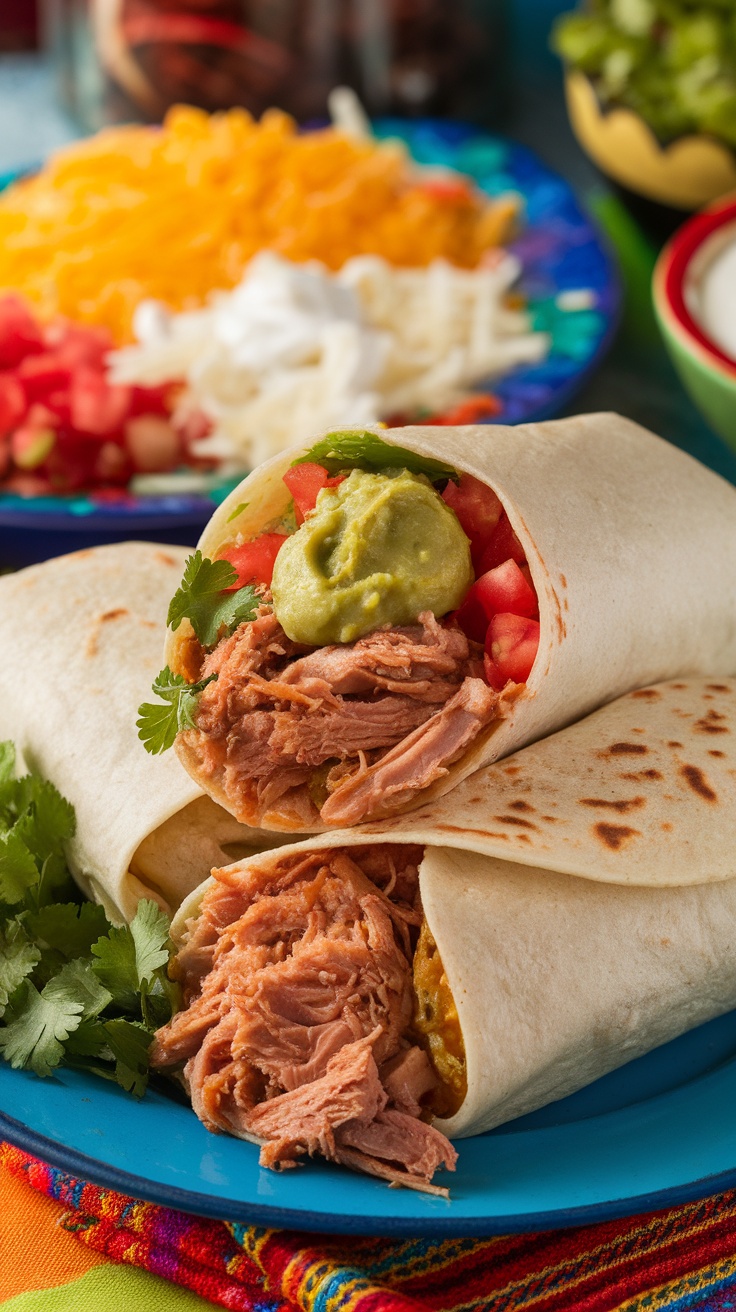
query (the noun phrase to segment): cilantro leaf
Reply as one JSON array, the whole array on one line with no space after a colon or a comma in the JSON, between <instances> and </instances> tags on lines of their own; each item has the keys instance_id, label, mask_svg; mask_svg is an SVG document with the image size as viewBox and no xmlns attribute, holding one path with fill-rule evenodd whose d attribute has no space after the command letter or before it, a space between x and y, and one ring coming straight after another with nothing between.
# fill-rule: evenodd
<instances>
[{"instance_id":1,"label":"cilantro leaf","mask_svg":"<svg viewBox=\"0 0 736 1312\"><path fill-rule=\"evenodd\" d=\"M2 741L0 744L0 782L5 783L13 779L15 770L16 756L14 744L10 741Z\"/></svg>"},{"instance_id":2,"label":"cilantro leaf","mask_svg":"<svg viewBox=\"0 0 736 1312\"><path fill-rule=\"evenodd\" d=\"M150 754L159 754L172 747L178 733L195 726L194 714L199 693L211 682L218 677L215 673L195 684L190 684L180 675L174 675L167 665L157 677L152 686L152 691L166 704L144 703L139 708L139 717L136 722L139 737Z\"/></svg>"},{"instance_id":3,"label":"cilantro leaf","mask_svg":"<svg viewBox=\"0 0 736 1312\"><path fill-rule=\"evenodd\" d=\"M86 1021L96 1018L112 1001L111 993L101 984L94 971L92 963L88 960L78 958L67 963L62 969L43 989L43 995L47 1000L61 1002L72 999L82 1007L81 1018Z\"/></svg>"},{"instance_id":4,"label":"cilantro leaf","mask_svg":"<svg viewBox=\"0 0 736 1312\"><path fill-rule=\"evenodd\" d=\"M143 899L138 904L135 916L130 925L130 929L135 945L135 958L138 984L150 983L156 970L168 963L169 957L169 919L155 901Z\"/></svg>"},{"instance_id":5,"label":"cilantro leaf","mask_svg":"<svg viewBox=\"0 0 736 1312\"><path fill-rule=\"evenodd\" d=\"M0 835L0 900L8 904L13 905L23 902L31 889L38 886L40 879L40 873L34 858L20 834L14 828Z\"/></svg>"},{"instance_id":6,"label":"cilantro leaf","mask_svg":"<svg viewBox=\"0 0 736 1312\"><path fill-rule=\"evenodd\" d=\"M11 920L4 929L0 925L0 1016L2 1016L11 996L38 963L41 957L40 949L30 940L19 920Z\"/></svg>"},{"instance_id":7,"label":"cilantro leaf","mask_svg":"<svg viewBox=\"0 0 736 1312\"><path fill-rule=\"evenodd\" d=\"M7 1026L0 1030L0 1050L14 1068L29 1068L41 1077L48 1076L61 1063L64 1053L63 1043L79 1025L84 1009L83 1002L53 989L53 979L40 993L27 977L13 996L6 1010Z\"/></svg>"},{"instance_id":8,"label":"cilantro leaf","mask_svg":"<svg viewBox=\"0 0 736 1312\"><path fill-rule=\"evenodd\" d=\"M92 964L92 969L103 986L109 991L115 1004L123 1010L135 1013L138 1011L138 978L136 966L136 947L130 928L126 926L110 928L109 933L92 945L91 951L96 959Z\"/></svg>"},{"instance_id":9,"label":"cilantro leaf","mask_svg":"<svg viewBox=\"0 0 736 1312\"><path fill-rule=\"evenodd\" d=\"M102 907L90 902L78 903L56 903L42 907L38 912L30 914L25 920L25 924L32 938L45 949L55 949L69 959L88 954L94 942L107 931L109 923Z\"/></svg>"},{"instance_id":10,"label":"cilantro leaf","mask_svg":"<svg viewBox=\"0 0 736 1312\"><path fill-rule=\"evenodd\" d=\"M147 1083L149 1063L148 1055L153 1037L144 1025L122 1019L114 1019L105 1023L104 1028L108 1044L115 1061L115 1078L122 1087L139 1098L144 1094Z\"/></svg>"},{"instance_id":11,"label":"cilantro leaf","mask_svg":"<svg viewBox=\"0 0 736 1312\"><path fill-rule=\"evenodd\" d=\"M459 474L453 467L441 461L418 454L386 442L374 432L355 430L330 433L318 442L305 454L294 461L294 465L310 462L315 462L325 467L331 476L347 468L359 468L371 471L390 468L403 468L414 474L424 474L432 483L450 479L459 483Z\"/></svg>"},{"instance_id":12,"label":"cilantro leaf","mask_svg":"<svg viewBox=\"0 0 736 1312\"><path fill-rule=\"evenodd\" d=\"M187 560L182 584L171 600L166 622L175 632L184 618L189 618L197 638L206 649L216 645L223 627L231 633L238 624L253 618L259 603L258 596L250 585L233 592L225 591L237 582L238 573L229 561L208 559L198 550Z\"/></svg>"},{"instance_id":13,"label":"cilantro leaf","mask_svg":"<svg viewBox=\"0 0 736 1312\"><path fill-rule=\"evenodd\" d=\"M76 819L73 807L59 792L53 784L32 774L32 798L28 814L24 819L24 840L32 852L43 859L50 855L63 855L64 843L73 837L76 830Z\"/></svg>"},{"instance_id":14,"label":"cilantro leaf","mask_svg":"<svg viewBox=\"0 0 736 1312\"><path fill-rule=\"evenodd\" d=\"M154 901L143 899L138 905L135 917L129 926L111 927L109 933L92 945L92 952L96 959L92 966L97 977L110 992L115 1002L124 1010L135 1012L140 1010L140 994L142 986L150 984L156 971L169 962L169 920Z\"/></svg>"}]
</instances>

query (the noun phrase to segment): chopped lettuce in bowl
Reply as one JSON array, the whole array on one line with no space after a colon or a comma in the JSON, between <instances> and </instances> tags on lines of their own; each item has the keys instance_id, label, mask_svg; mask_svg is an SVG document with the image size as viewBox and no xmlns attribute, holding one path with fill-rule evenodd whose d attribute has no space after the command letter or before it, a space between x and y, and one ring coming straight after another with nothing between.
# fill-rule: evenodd
<instances>
[{"instance_id":1,"label":"chopped lettuce in bowl","mask_svg":"<svg viewBox=\"0 0 736 1312\"><path fill-rule=\"evenodd\" d=\"M736 8L731 0L589 0L579 11L562 16L554 28L552 46L568 65L589 77L603 106L623 105L640 115L663 144L689 134L708 134L736 150Z\"/></svg>"}]
</instances>

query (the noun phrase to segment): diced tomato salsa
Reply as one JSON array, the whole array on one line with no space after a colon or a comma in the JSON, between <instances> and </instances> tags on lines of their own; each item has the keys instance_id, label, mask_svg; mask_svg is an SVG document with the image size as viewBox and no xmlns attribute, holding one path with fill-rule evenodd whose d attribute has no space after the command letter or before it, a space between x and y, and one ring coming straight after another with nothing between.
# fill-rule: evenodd
<instances>
[{"instance_id":1,"label":"diced tomato salsa","mask_svg":"<svg viewBox=\"0 0 736 1312\"><path fill-rule=\"evenodd\" d=\"M228 560L236 569L238 576L237 581L224 591L234 591L249 584L256 583L270 586L277 554L288 535L275 533L263 533L259 537L222 553L220 558Z\"/></svg>"},{"instance_id":2,"label":"diced tomato salsa","mask_svg":"<svg viewBox=\"0 0 736 1312\"><path fill-rule=\"evenodd\" d=\"M187 434L171 421L176 394L172 386L151 388L119 386L109 380L105 357L114 344L105 330L59 319L47 325L37 320L29 307L15 295L0 296L0 487L26 496L94 489L101 492L123 487L135 473L168 472L183 463L193 464Z\"/></svg>"},{"instance_id":3,"label":"diced tomato salsa","mask_svg":"<svg viewBox=\"0 0 736 1312\"><path fill-rule=\"evenodd\" d=\"M304 462L290 467L282 479L293 498L297 522L299 526L308 513L315 508L319 492L325 488L339 485L346 476L341 474L330 477L327 470L316 462Z\"/></svg>"}]
</instances>

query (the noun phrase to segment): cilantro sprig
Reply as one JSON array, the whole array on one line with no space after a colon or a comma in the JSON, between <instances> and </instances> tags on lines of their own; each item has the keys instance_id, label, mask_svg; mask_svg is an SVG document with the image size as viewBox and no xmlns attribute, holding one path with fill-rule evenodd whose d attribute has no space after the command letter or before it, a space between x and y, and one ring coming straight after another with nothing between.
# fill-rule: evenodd
<instances>
[{"instance_id":1,"label":"cilantro sprig","mask_svg":"<svg viewBox=\"0 0 736 1312\"><path fill-rule=\"evenodd\" d=\"M294 461L295 465L312 462L322 465L332 477L346 468L359 468L370 471L392 468L403 468L414 474L423 474L433 483L450 480L459 482L459 474L452 466L441 461L421 455L386 442L374 432L354 430L330 433L318 442L305 454Z\"/></svg>"},{"instance_id":2,"label":"cilantro sprig","mask_svg":"<svg viewBox=\"0 0 736 1312\"><path fill-rule=\"evenodd\" d=\"M166 624L175 632L184 618L188 618L200 643L207 649L215 646L225 628L230 634L240 623L254 619L260 600L252 586L248 585L235 591L228 591L237 581L237 571L228 560L212 560L202 556L200 549L187 559L182 583L170 603Z\"/></svg>"},{"instance_id":3,"label":"cilantro sprig","mask_svg":"<svg viewBox=\"0 0 736 1312\"><path fill-rule=\"evenodd\" d=\"M149 754L159 754L172 747L178 733L195 726L194 714L199 693L218 676L214 674L194 684L189 684L180 674L175 676L167 665L153 682L152 692L161 699L163 704L143 703L139 708L139 717L136 722L140 738Z\"/></svg>"},{"instance_id":4,"label":"cilantro sprig","mask_svg":"<svg viewBox=\"0 0 736 1312\"><path fill-rule=\"evenodd\" d=\"M84 901L70 874L65 858L65 844L75 833L74 809L49 782L32 773L15 779L13 744L0 742L0 1055L12 1065L46 1077L61 1065L74 1066L114 1081L140 1096L148 1079L148 1052L155 1029L167 1022L180 1003L178 988L166 973L171 951L168 919L154 901L141 900L131 925L113 928L101 907Z\"/></svg>"}]
</instances>

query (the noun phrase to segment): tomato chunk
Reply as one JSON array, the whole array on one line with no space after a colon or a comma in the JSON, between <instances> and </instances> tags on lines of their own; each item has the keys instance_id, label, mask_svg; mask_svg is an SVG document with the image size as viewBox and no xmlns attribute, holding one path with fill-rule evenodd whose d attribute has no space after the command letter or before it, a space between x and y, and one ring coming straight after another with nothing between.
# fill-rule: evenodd
<instances>
[{"instance_id":1,"label":"tomato chunk","mask_svg":"<svg viewBox=\"0 0 736 1312\"><path fill-rule=\"evenodd\" d=\"M44 352L38 354L27 356L18 367L16 376L22 385L29 403L37 401L44 401L49 394L69 387L70 379L70 369L52 353Z\"/></svg>"},{"instance_id":2,"label":"tomato chunk","mask_svg":"<svg viewBox=\"0 0 736 1312\"><path fill-rule=\"evenodd\" d=\"M12 295L0 296L0 369L15 368L26 356L44 349L44 343L42 333L30 310L19 297Z\"/></svg>"},{"instance_id":3,"label":"tomato chunk","mask_svg":"<svg viewBox=\"0 0 736 1312\"><path fill-rule=\"evenodd\" d=\"M484 643L489 622L495 614L508 613L529 618L538 616L537 598L532 586L516 563L510 559L482 575L471 587L465 599L455 615L456 621L470 639Z\"/></svg>"},{"instance_id":4,"label":"tomato chunk","mask_svg":"<svg viewBox=\"0 0 736 1312\"><path fill-rule=\"evenodd\" d=\"M485 647L485 672L489 685L498 690L504 689L506 682L525 683L530 675L538 649L540 629L539 623L532 619L508 613L502 613L493 616L489 624Z\"/></svg>"},{"instance_id":5,"label":"tomato chunk","mask_svg":"<svg viewBox=\"0 0 736 1312\"><path fill-rule=\"evenodd\" d=\"M495 529L485 545L477 565L478 573L482 574L495 568L510 559L522 566L526 563L524 551L518 538L511 526L505 511L501 514Z\"/></svg>"},{"instance_id":6,"label":"tomato chunk","mask_svg":"<svg viewBox=\"0 0 736 1312\"><path fill-rule=\"evenodd\" d=\"M477 571L485 548L496 528L503 513L502 504L494 492L479 480L468 474L461 474L459 486L450 481L442 494L443 499L455 513L466 535L470 540L473 563Z\"/></svg>"},{"instance_id":7,"label":"tomato chunk","mask_svg":"<svg viewBox=\"0 0 736 1312\"><path fill-rule=\"evenodd\" d=\"M270 585L277 554L288 535L273 533L264 533L252 541L224 552L220 558L228 560L238 572L238 581L224 591L234 591L250 583L259 583Z\"/></svg>"},{"instance_id":8,"label":"tomato chunk","mask_svg":"<svg viewBox=\"0 0 736 1312\"><path fill-rule=\"evenodd\" d=\"M10 372L1 372L0 377L0 434L6 434L16 427L25 417L27 406L26 397L23 389L14 374Z\"/></svg>"},{"instance_id":9,"label":"tomato chunk","mask_svg":"<svg viewBox=\"0 0 736 1312\"><path fill-rule=\"evenodd\" d=\"M104 376L89 366L80 366L72 376L70 392L73 427L82 433L100 437L110 436L120 431L129 411L131 392L129 387L110 384Z\"/></svg>"},{"instance_id":10,"label":"tomato chunk","mask_svg":"<svg viewBox=\"0 0 736 1312\"><path fill-rule=\"evenodd\" d=\"M323 488L336 486L344 480L344 475L338 475L331 478L324 467L315 462L307 462L290 467L282 479L293 498L298 525L302 523L307 514L315 508L318 495Z\"/></svg>"}]
</instances>

